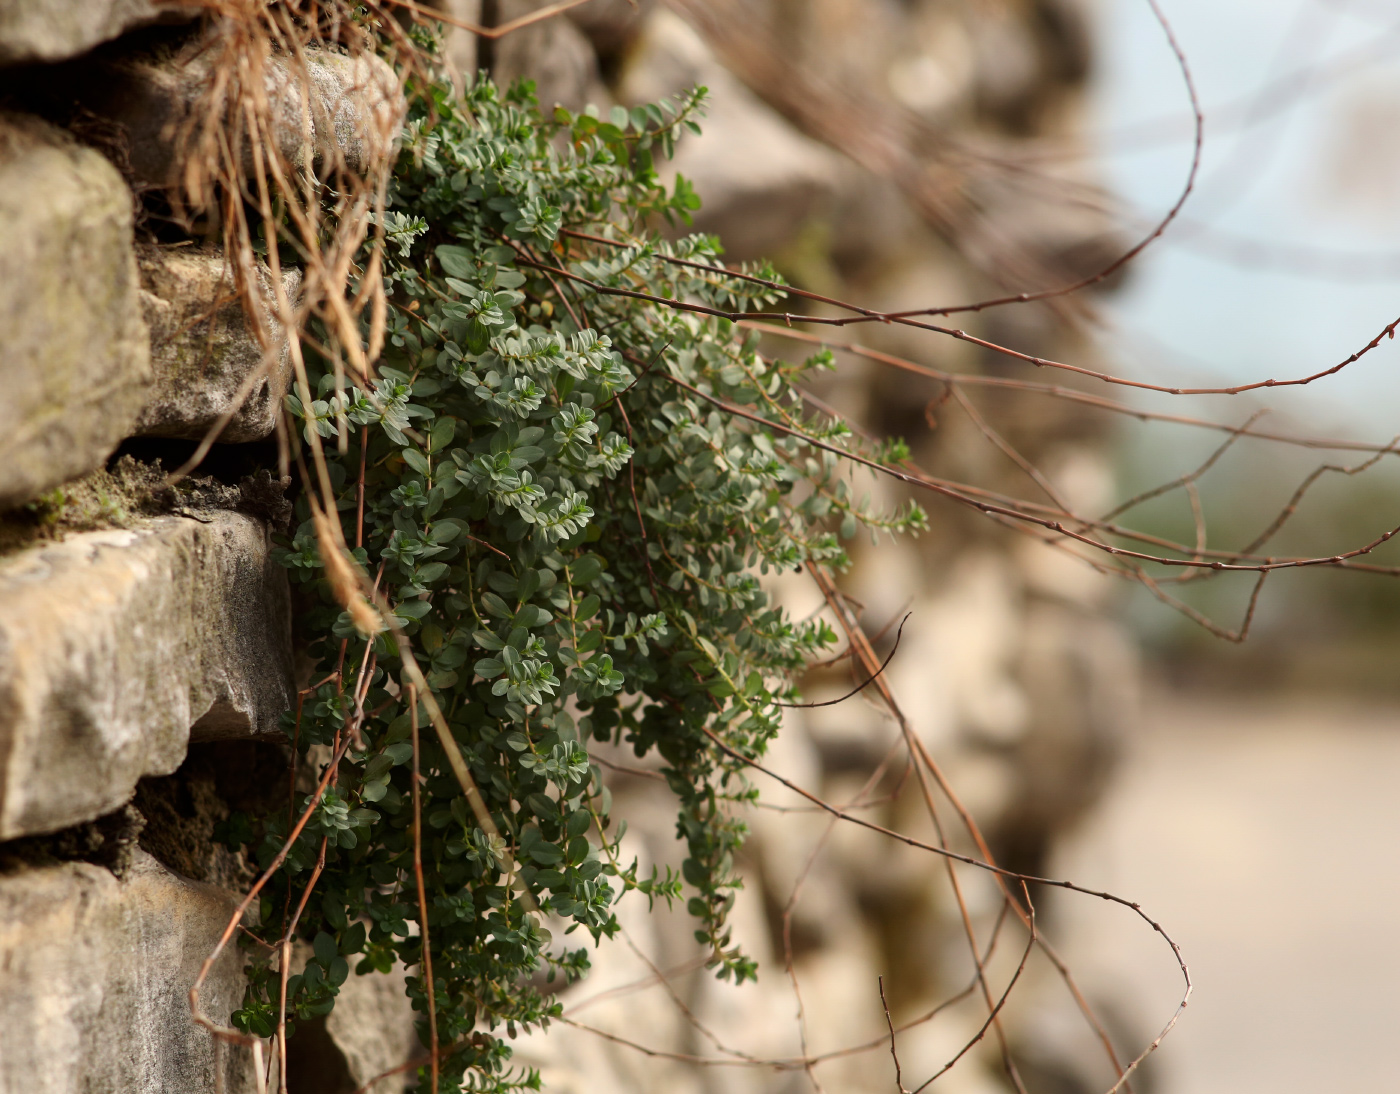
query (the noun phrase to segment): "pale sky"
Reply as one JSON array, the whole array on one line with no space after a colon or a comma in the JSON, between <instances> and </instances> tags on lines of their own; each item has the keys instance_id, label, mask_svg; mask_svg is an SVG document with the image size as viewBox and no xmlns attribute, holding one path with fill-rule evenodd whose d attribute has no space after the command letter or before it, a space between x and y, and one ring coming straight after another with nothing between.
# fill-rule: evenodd
<instances>
[{"instance_id":1,"label":"pale sky","mask_svg":"<svg viewBox=\"0 0 1400 1094\"><path fill-rule=\"evenodd\" d=\"M1145 254L1129 286L1108 304L1117 366L1136 375L1180 384L1302 376L1342 360L1400 314L1400 6L1387 0L1160 0L1191 65L1206 117L1205 156L1196 194L1183 215L1191 221ZM1161 216L1179 193L1190 159L1189 109L1180 74L1146 0L1100 0L1100 70L1095 97L1103 170L1111 187L1149 216ZM1340 375L1304 389L1273 393L1269 403L1319 429L1344 424L1383 440L1399 430L1400 346L1391 343ZM1147 148L1125 146L1124 133L1146 121L1177 118L1176 137Z\"/></svg>"}]
</instances>

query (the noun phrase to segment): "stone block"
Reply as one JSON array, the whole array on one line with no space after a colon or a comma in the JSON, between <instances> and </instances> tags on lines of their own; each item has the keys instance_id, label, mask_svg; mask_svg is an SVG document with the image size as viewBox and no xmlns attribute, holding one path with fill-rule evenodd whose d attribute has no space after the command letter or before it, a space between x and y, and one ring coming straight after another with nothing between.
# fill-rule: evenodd
<instances>
[{"instance_id":1,"label":"stone block","mask_svg":"<svg viewBox=\"0 0 1400 1094\"><path fill-rule=\"evenodd\" d=\"M198 17L201 6L149 0L0 0L0 65L8 64L61 61L85 52L132 29L155 24L185 22Z\"/></svg>"},{"instance_id":2,"label":"stone block","mask_svg":"<svg viewBox=\"0 0 1400 1094\"><path fill-rule=\"evenodd\" d=\"M298 1021L288 1042L287 1087L294 1094L354 1094L366 1088L386 1094L398 1094L417 1085L410 1067L394 1075L385 1074L424 1055L427 1049L420 1043L414 1021L417 1015L405 993L407 971L396 965L390 973L351 974L340 988L331 1014ZM291 968L294 975L302 973L312 950L308 942L295 943Z\"/></svg>"},{"instance_id":3,"label":"stone block","mask_svg":"<svg viewBox=\"0 0 1400 1094\"><path fill-rule=\"evenodd\" d=\"M352 57L323 50L307 50L304 67L283 57L272 57L265 68L263 93L270 104L272 133L284 159L296 168L341 161L352 172L366 172L394 155L407 109L399 79L388 64L372 54ZM67 66L51 75L41 92L46 102L76 104L85 117L98 117L110 128L114 155L136 187L166 188L175 185L182 174L179 137L199 111L208 109L204 96L215 74L210 52L197 41L184 50L95 58L79 66ZM243 169L250 172L255 168L250 148L244 148Z\"/></svg>"},{"instance_id":4,"label":"stone block","mask_svg":"<svg viewBox=\"0 0 1400 1094\"><path fill-rule=\"evenodd\" d=\"M651 12L657 5L656 0L594 0L589 3L568 10L566 17L583 31L600 57L615 57L626 49L635 41Z\"/></svg>"},{"instance_id":5,"label":"stone block","mask_svg":"<svg viewBox=\"0 0 1400 1094\"><path fill-rule=\"evenodd\" d=\"M0 1094L29 1094L213 1092L216 1088L213 1038L191 1020L187 994L238 902L227 891L178 877L139 849L121 880L103 867L82 863L15 867L0 874L0 1014ZM244 994L243 953L230 945L215 965L200 998L207 1014L225 1024ZM223 1052L224 1089L235 1094L254 1091L249 1050L229 1045Z\"/></svg>"},{"instance_id":6,"label":"stone block","mask_svg":"<svg viewBox=\"0 0 1400 1094\"><path fill-rule=\"evenodd\" d=\"M701 136L682 135L674 160L658 166L668 186L678 173L690 181L704 203L694 218L694 230L720 235L730 260L770 258L796 239L802 228L830 204L848 164L838 154L800 133L727 71L700 36L674 13L662 9L648 16L624 64L617 90L619 100L629 106L682 95L698 84L710 89L709 107Z\"/></svg>"},{"instance_id":7,"label":"stone block","mask_svg":"<svg viewBox=\"0 0 1400 1094\"><path fill-rule=\"evenodd\" d=\"M567 19L551 18L521 28L495 41L490 48L492 76L503 87L521 78L534 79L539 102L547 114L557 104L577 113L591 102L604 110L610 105L611 97L600 76L597 58L591 44L583 31ZM503 25L545 7L543 0L503 0L498 6L496 25Z\"/></svg>"},{"instance_id":8,"label":"stone block","mask_svg":"<svg viewBox=\"0 0 1400 1094\"><path fill-rule=\"evenodd\" d=\"M241 512L212 511L197 517L158 517L134 529L91 532L22 552L0 563L0 840L56 831L109 813L129 800L141 776L169 774L180 765L190 740L276 732L279 715L293 703L287 585L281 568L270 558L268 536L263 523Z\"/></svg>"},{"instance_id":9,"label":"stone block","mask_svg":"<svg viewBox=\"0 0 1400 1094\"><path fill-rule=\"evenodd\" d=\"M325 1020L329 1040L343 1056L348 1075L358 1089L385 1072L425 1053L426 1049L420 1044L415 1026L416 1015L406 994L406 972L400 965L387 974L352 975L341 988L334 1008ZM383 1087L386 1091L396 1089L395 1084L386 1080ZM398 1088L403 1088L404 1080L399 1079Z\"/></svg>"},{"instance_id":10,"label":"stone block","mask_svg":"<svg viewBox=\"0 0 1400 1094\"><path fill-rule=\"evenodd\" d=\"M151 357L155 379L152 397L136 422L135 435L201 439L234 404L235 396L253 371L263 372L218 439L226 443L253 441L270 436L292 377L287 335L276 317L276 300L270 272L259 264L255 292L271 363L264 369L265 352L239 298L230 267L221 252L150 245L138 248L142 307L151 338ZM302 276L294 267L283 272L283 288L289 301L295 302Z\"/></svg>"},{"instance_id":11,"label":"stone block","mask_svg":"<svg viewBox=\"0 0 1400 1094\"><path fill-rule=\"evenodd\" d=\"M57 129L24 115L0 112L0 219L7 236L0 250L0 329L5 333L0 368L0 509L22 503L62 482L99 467L130 430L148 396L151 376L147 331L141 315L133 238L132 195L115 169L99 153L81 147Z\"/></svg>"}]
</instances>

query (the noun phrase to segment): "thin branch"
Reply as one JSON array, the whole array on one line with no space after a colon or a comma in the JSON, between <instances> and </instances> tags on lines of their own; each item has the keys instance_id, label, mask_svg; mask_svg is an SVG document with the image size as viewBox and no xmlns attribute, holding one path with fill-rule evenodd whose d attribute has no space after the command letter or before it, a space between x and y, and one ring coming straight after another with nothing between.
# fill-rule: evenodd
<instances>
[{"instance_id":1,"label":"thin branch","mask_svg":"<svg viewBox=\"0 0 1400 1094\"><path fill-rule=\"evenodd\" d=\"M894 1062L896 1085L899 1094L910 1094L902 1083L902 1071L897 1051L895 1030L886 998L883 980L883 976L878 978L879 994L889 1034L890 1052Z\"/></svg>"},{"instance_id":2,"label":"thin branch","mask_svg":"<svg viewBox=\"0 0 1400 1094\"><path fill-rule=\"evenodd\" d=\"M806 709L838 705L860 693L882 675L897 653L905 623L912 613L906 613L900 621L894 645L890 652L873 675L839 698L831 700L805 703L795 703L775 702L774 705L782 708Z\"/></svg>"}]
</instances>

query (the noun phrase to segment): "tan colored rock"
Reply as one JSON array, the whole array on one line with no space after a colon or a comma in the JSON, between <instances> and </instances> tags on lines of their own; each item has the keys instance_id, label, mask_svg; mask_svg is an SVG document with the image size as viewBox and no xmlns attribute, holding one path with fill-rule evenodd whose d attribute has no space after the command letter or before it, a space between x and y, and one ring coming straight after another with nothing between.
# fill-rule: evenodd
<instances>
[{"instance_id":1,"label":"tan colored rock","mask_svg":"<svg viewBox=\"0 0 1400 1094\"><path fill-rule=\"evenodd\" d=\"M331 1041L344 1057L347 1071L357 1088L368 1084L372 1079L426 1051L419 1042L414 1023L416 1016L405 993L406 974L400 965L387 974L351 975L340 989L334 1008L326 1019L326 1029ZM391 1089L393 1084L386 1082L384 1089Z\"/></svg>"},{"instance_id":2,"label":"tan colored rock","mask_svg":"<svg viewBox=\"0 0 1400 1094\"><path fill-rule=\"evenodd\" d=\"M577 113L590 103L604 109L611 103L611 97L599 74L597 58L585 33L567 19L550 18L517 30L495 41L489 51L493 77L503 88L522 78L534 79L539 102L547 115L557 103ZM500 26L545 7L545 0L500 0L495 24Z\"/></svg>"},{"instance_id":3,"label":"tan colored rock","mask_svg":"<svg viewBox=\"0 0 1400 1094\"><path fill-rule=\"evenodd\" d=\"M0 840L55 831L109 813L131 798L138 778L172 773L184 758L189 740L273 732L293 697L286 581L281 568L270 558L267 532L261 522L243 513L216 511L196 517L159 517L135 529L91 532L23 552L0 563Z\"/></svg>"},{"instance_id":4,"label":"tan colored rock","mask_svg":"<svg viewBox=\"0 0 1400 1094\"><path fill-rule=\"evenodd\" d=\"M185 22L198 17L200 8L153 0L0 0L0 65L6 64L60 61L83 53L132 29L159 23Z\"/></svg>"},{"instance_id":5,"label":"tan colored rock","mask_svg":"<svg viewBox=\"0 0 1400 1094\"><path fill-rule=\"evenodd\" d=\"M81 147L56 128L22 115L0 112L0 223L5 224L6 240L0 248L0 330L4 331L0 368L0 509L15 506L62 482L99 467L130 430L148 395L151 374L145 324L141 318L133 243L132 196L115 169L97 152Z\"/></svg>"},{"instance_id":6,"label":"tan colored rock","mask_svg":"<svg viewBox=\"0 0 1400 1094\"><path fill-rule=\"evenodd\" d=\"M594 0L590 3L567 10L566 17L583 31L599 55L614 56L629 46L640 32L646 18L657 5L656 0Z\"/></svg>"},{"instance_id":7,"label":"tan colored rock","mask_svg":"<svg viewBox=\"0 0 1400 1094\"><path fill-rule=\"evenodd\" d=\"M221 889L182 879L139 850L121 881L102 867L80 862L0 871L0 1038L0 1094L74 1094L78 1092L137 1094L215 1091L214 1048L211 1035L191 1021L186 994L236 906L236 898ZM225 1023L244 995L243 954L231 945L216 963L201 995L204 1008L213 1019ZM232 1094L254 1090L249 1050L233 1047L224 1049L225 1088Z\"/></svg>"},{"instance_id":8,"label":"tan colored rock","mask_svg":"<svg viewBox=\"0 0 1400 1094\"><path fill-rule=\"evenodd\" d=\"M292 376L287 334L276 318L276 301L270 272L260 264L256 291L267 350L263 348L239 298L228 263L222 253L149 245L138 248L143 313L150 331L152 364L155 376L153 395L136 423L136 435L201 439L233 405L245 381L256 371L261 374L218 439L226 443L253 441L270 436ZM282 287L288 301L295 302L301 279L299 269L284 270Z\"/></svg>"},{"instance_id":9,"label":"tan colored rock","mask_svg":"<svg viewBox=\"0 0 1400 1094\"><path fill-rule=\"evenodd\" d=\"M789 244L833 196L846 165L840 156L800 133L723 68L706 43L674 13L660 9L647 18L618 84L618 99L628 105L678 97L699 84L710 88L709 105L701 136L683 135L673 161L658 165L669 186L677 173L689 180L705 204L695 216L694 230L719 234L731 259L769 258Z\"/></svg>"},{"instance_id":10,"label":"tan colored rock","mask_svg":"<svg viewBox=\"0 0 1400 1094\"><path fill-rule=\"evenodd\" d=\"M304 66L276 56L266 66L263 91L271 105L273 134L284 160L296 167L342 163L353 172L367 172L394 155L407 107L398 78L388 64L371 54L352 57L323 50L307 50ZM184 51L104 58L62 75L61 93L114 128L119 160L136 186L163 188L176 184L181 175L180 138L198 112L210 109L205 97L214 73L210 52L197 42ZM255 169L251 151L244 148L243 170Z\"/></svg>"}]
</instances>

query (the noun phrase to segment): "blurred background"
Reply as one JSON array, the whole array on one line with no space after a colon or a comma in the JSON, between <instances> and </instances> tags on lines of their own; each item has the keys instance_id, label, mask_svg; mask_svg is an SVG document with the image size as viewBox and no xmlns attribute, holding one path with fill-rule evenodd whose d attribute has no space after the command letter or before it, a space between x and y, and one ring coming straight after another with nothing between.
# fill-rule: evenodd
<instances>
[{"instance_id":1,"label":"blurred background","mask_svg":"<svg viewBox=\"0 0 1400 1094\"><path fill-rule=\"evenodd\" d=\"M1393 578L1315 571L1271 578L1248 643L1224 644L1139 592L1127 610L1143 647L1148 699L1100 806L1056 847L1053 871L1133 894L1177 933L1199 986L1189 1013L1162 1050L1155 1079L1171 1094L1386 1089L1394 1081L1374 1050L1400 1031L1399 963L1388 941L1399 891L1393 872L1400 815L1393 787L1400 764L1396 711L1397 592ZM1122 289L1100 302L1100 345L1125 375L1211 386L1307 375L1346 359L1400 313L1400 7L1357 0L1173 0L1162 6L1192 67L1207 122L1200 183L1179 224L1137 262ZM1113 195L1144 224L1174 200L1191 147L1181 77L1147 3L1117 0L1097 7L1098 70L1090 91L1097 162ZM1193 400L1192 412L1243 420L1252 409L1268 409L1260 424L1292 432L1388 443L1396 433L1397 356L1390 344L1334 377L1236 406L1249 396ZM1244 444L1200 482L1214 542L1239 544L1269 521L1321 459L1353 467L1365 457ZM1313 554L1368 542L1396 519L1399 481L1389 457L1363 475L1319 482L1273 550ZM1170 996L1174 972L1108 917L1079 903L1065 952L1089 980L1130 996L1146 1031L1145 999ZM1120 482L1143 485L1194 469L1217 441L1137 428L1124 431L1112 450ZM1246 589L1221 587L1196 603L1237 617ZM1153 514L1163 528L1190 529L1181 498Z\"/></svg>"},{"instance_id":2,"label":"blurred background","mask_svg":"<svg viewBox=\"0 0 1400 1094\"><path fill-rule=\"evenodd\" d=\"M1388 941L1400 887L1396 874L1400 590L1391 576L1323 570L1278 573L1263 589L1247 643L1231 643L1147 593L967 510L926 499L933 529L916 542L858 544L842 587L882 658L893 649L895 623L912 612L887 678L904 712L1005 865L1139 900L1181 945L1197 990L1181 1023L1133 1081L1146 1094L1284 1094L1393 1086L1381 1046L1400 1029L1400 959ZM545 104L624 106L707 84L713 97L704 136L683 142L675 166L705 199L695 227L720 234L733 261L768 259L799 287L883 310L949 305L1088 279L1146 235L1180 196L1193 158L1193 115L1181 67L1148 0L591 0L568 14L479 47L465 34L452 41L456 63L534 79ZM1159 0L1197 89L1206 134L1194 194L1166 233L1125 268L1071 297L956 315L950 324L1020 351L1166 386L1223 386L1319 373L1362 348L1400 312L1400 8L1382 0ZM683 917L632 915L627 938L599 952L593 977L565 999L572 1026L519 1045L554 1090L857 1091L895 1089L879 977L899 1036L904 1086L913 1090L988 1025L988 1002L969 986L968 930L986 948L996 993L1015 975L1025 938L985 875L959 870L957 889L939 862L823 817L770 783L753 814L735 933L763 965L758 984L734 988L708 978ZM872 433L905 437L919 466L946 479L1098 514L1201 467L1229 434L1136 419L997 383L1007 379L1047 382L1163 414L1195 415L1284 435L1386 445L1396 434L1397 350L1390 341L1336 376L1258 396L1170 397L1041 371L963 342L905 328L864 325L831 337L987 383L957 388L847 352L816 393ZM1330 556L1400 524L1394 456L1352 475L1367 452L1240 439L1191 485L1138 505L1120 519L1152 534L1192 543L1200 514L1211 547L1240 549L1287 511L1269 552ZM1123 1061L1155 1038L1181 997L1181 975L1161 938L1124 908L1065 893L1035 893L1040 923ZM1111 1086L1115 1073L1048 956L1035 953L988 1034L936 1086L944 1091L1088 1094ZM913 784L886 762L900 735L887 710L864 698L793 714L771 760L787 777L921 839L936 835ZM664 784L620 755L612 787L644 861L674 861L673 830ZM1233 575L1172 589L1224 632L1240 628L1254 577ZM457 14L500 24L542 5L531 0L453 0ZM803 688L807 699L837 698L858 678L846 660L813 671ZM829 610L806 579L787 578L773 589L797 614ZM764 352L797 357L816 348L787 338L765 340ZM892 504L906 497L887 483L857 480L863 492ZM752 1063L837 1052L808 1069ZM976 852L944 800L952 845ZM1295 507L1289 501L1318 467L1330 464Z\"/></svg>"}]
</instances>

